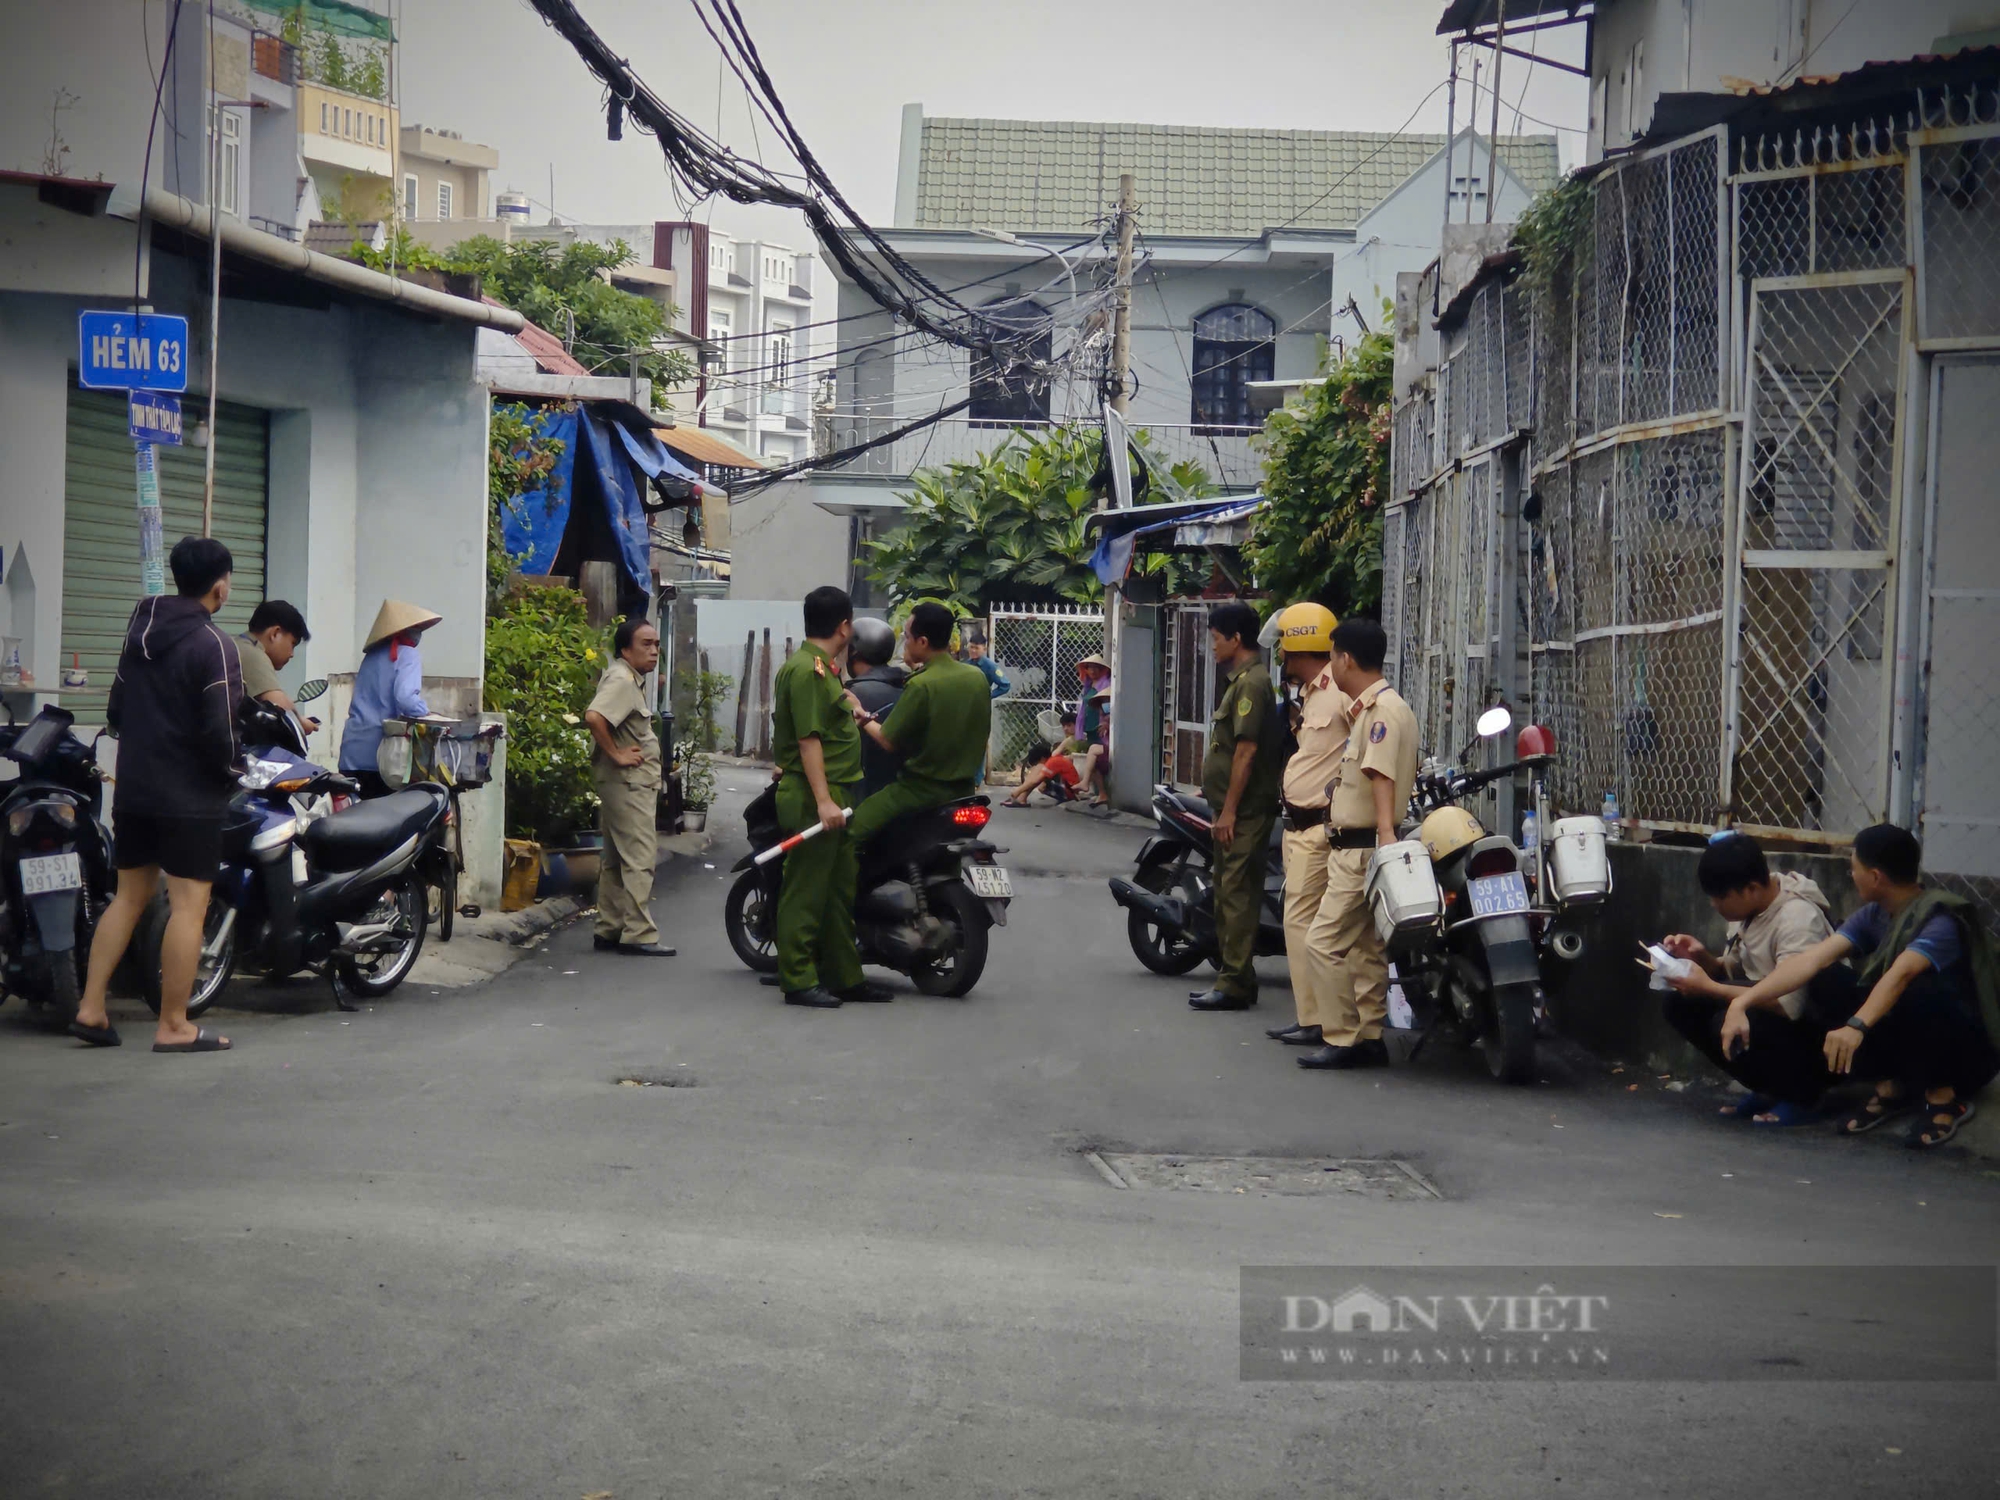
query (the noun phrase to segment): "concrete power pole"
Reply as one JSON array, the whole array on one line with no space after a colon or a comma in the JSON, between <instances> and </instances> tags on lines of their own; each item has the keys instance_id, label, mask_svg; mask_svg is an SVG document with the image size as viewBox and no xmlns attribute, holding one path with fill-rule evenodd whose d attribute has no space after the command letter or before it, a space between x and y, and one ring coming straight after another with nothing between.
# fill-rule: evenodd
<instances>
[{"instance_id":1,"label":"concrete power pole","mask_svg":"<svg viewBox=\"0 0 2000 1500\"><path fill-rule=\"evenodd\" d=\"M1134 175L1128 173L1120 175L1117 217L1118 231L1113 336L1110 374L1116 384L1110 399L1111 408L1122 416L1126 413L1129 364L1132 291L1132 266L1137 207Z\"/></svg>"}]
</instances>

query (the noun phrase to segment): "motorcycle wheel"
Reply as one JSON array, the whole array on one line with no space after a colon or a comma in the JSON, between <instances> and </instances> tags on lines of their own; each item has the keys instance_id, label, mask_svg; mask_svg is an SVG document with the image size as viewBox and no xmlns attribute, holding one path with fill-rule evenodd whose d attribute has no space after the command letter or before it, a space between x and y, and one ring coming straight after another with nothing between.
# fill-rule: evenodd
<instances>
[{"instance_id":1,"label":"motorcycle wheel","mask_svg":"<svg viewBox=\"0 0 2000 1500\"><path fill-rule=\"evenodd\" d=\"M458 872L456 859L447 851L440 862L441 874L435 886L437 905L435 923L439 942L447 942L451 940L457 907Z\"/></svg>"},{"instance_id":2,"label":"motorcycle wheel","mask_svg":"<svg viewBox=\"0 0 2000 1500\"><path fill-rule=\"evenodd\" d=\"M969 890L960 884L945 889L942 900L933 899L933 913L954 929L956 944L952 958L942 963L918 964L911 972L912 983L921 994L950 998L961 998L974 988L987 962L989 933L986 912Z\"/></svg>"},{"instance_id":3,"label":"motorcycle wheel","mask_svg":"<svg viewBox=\"0 0 2000 1500\"><path fill-rule=\"evenodd\" d=\"M1497 988L1492 995L1493 1026L1480 1040L1490 1072L1496 1080L1513 1086L1533 1082L1535 1072L1536 992L1533 984L1517 983Z\"/></svg>"},{"instance_id":4,"label":"motorcycle wheel","mask_svg":"<svg viewBox=\"0 0 2000 1500\"><path fill-rule=\"evenodd\" d=\"M427 929L429 913L429 888L420 876L411 872L386 892L369 915L377 921L386 916L385 906L392 905L403 925L402 941L398 946L381 952L339 956L334 962L341 982L354 995L372 999L388 994L403 981L419 956Z\"/></svg>"},{"instance_id":5,"label":"motorcycle wheel","mask_svg":"<svg viewBox=\"0 0 2000 1500\"><path fill-rule=\"evenodd\" d=\"M191 1020L200 1017L216 1002L230 981L237 958L237 935L234 925L218 940L226 904L212 897L204 919L202 948L188 1002L187 1015ZM143 922L138 980L143 998L156 1016L160 1013L162 988L162 952L169 911L164 900L157 901L149 910Z\"/></svg>"},{"instance_id":6,"label":"motorcycle wheel","mask_svg":"<svg viewBox=\"0 0 2000 1500\"><path fill-rule=\"evenodd\" d=\"M77 1014L81 992L82 966L87 960L87 950L73 949L67 952L43 955L29 962L30 1003L40 1012L43 1021L64 1029Z\"/></svg>"},{"instance_id":7,"label":"motorcycle wheel","mask_svg":"<svg viewBox=\"0 0 2000 1500\"><path fill-rule=\"evenodd\" d=\"M1151 972L1171 976L1184 975L1200 965L1204 956L1200 948L1185 936L1170 936L1138 910L1128 910L1128 940L1136 958ZM1152 894L1161 895L1179 887L1183 901L1192 901L1197 896L1197 885L1191 873L1175 877L1171 866L1159 865L1140 871L1134 882Z\"/></svg>"},{"instance_id":8,"label":"motorcycle wheel","mask_svg":"<svg viewBox=\"0 0 2000 1500\"><path fill-rule=\"evenodd\" d=\"M759 870L745 870L728 893L725 904L725 928L732 950L746 967L756 973L775 973L779 968L775 940L775 903L762 888Z\"/></svg>"}]
</instances>

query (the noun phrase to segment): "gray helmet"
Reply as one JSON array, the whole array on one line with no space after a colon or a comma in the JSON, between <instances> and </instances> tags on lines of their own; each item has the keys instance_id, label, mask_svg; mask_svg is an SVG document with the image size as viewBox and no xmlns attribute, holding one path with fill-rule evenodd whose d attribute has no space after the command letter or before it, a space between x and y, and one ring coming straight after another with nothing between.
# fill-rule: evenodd
<instances>
[{"instance_id":1,"label":"gray helmet","mask_svg":"<svg viewBox=\"0 0 2000 1500\"><path fill-rule=\"evenodd\" d=\"M849 656L853 663L879 667L887 664L894 654L897 641L896 632L887 622L877 618L863 617L854 620Z\"/></svg>"}]
</instances>

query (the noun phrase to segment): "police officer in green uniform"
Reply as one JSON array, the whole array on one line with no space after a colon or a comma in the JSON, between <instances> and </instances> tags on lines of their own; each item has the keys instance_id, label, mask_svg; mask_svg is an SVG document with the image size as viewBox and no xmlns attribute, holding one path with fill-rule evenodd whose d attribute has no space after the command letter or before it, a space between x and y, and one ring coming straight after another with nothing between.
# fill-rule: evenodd
<instances>
[{"instance_id":1,"label":"police officer in green uniform","mask_svg":"<svg viewBox=\"0 0 2000 1500\"><path fill-rule=\"evenodd\" d=\"M1283 766L1272 682L1256 651L1260 622L1253 606L1233 600L1210 611L1209 626L1214 658L1229 678L1214 715L1203 770L1203 794L1214 809L1212 875L1220 964L1214 988L1190 996L1190 1007L1205 1011L1245 1009L1257 1002L1257 982L1253 962L1263 896L1270 838L1275 824Z\"/></svg>"},{"instance_id":2,"label":"police officer in green uniform","mask_svg":"<svg viewBox=\"0 0 2000 1500\"><path fill-rule=\"evenodd\" d=\"M787 1004L830 1009L848 1000L887 998L887 991L865 983L856 944L853 913L857 875L855 844L846 826L854 787L862 778L860 737L846 702L838 663L852 636L852 604L846 591L828 585L811 591L804 600L805 643L784 662L774 682L774 757L780 772L776 801L781 827L788 836L821 822L825 830L786 854L775 922L779 980Z\"/></svg>"},{"instance_id":3,"label":"police officer in green uniform","mask_svg":"<svg viewBox=\"0 0 2000 1500\"><path fill-rule=\"evenodd\" d=\"M957 661L949 654L954 621L944 605L925 603L914 608L905 633L904 656L914 673L885 724L865 723L865 732L887 752L905 757L896 782L866 798L857 812L850 829L856 844L863 843L897 817L974 795L988 746L991 721L991 694L987 677L974 665ZM862 711L850 695L857 718Z\"/></svg>"}]
</instances>

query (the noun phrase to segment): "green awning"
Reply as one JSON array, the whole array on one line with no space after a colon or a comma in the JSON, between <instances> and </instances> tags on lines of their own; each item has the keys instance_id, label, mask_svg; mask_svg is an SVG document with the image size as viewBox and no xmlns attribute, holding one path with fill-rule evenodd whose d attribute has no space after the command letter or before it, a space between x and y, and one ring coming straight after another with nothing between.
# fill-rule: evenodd
<instances>
[{"instance_id":1,"label":"green awning","mask_svg":"<svg viewBox=\"0 0 2000 1500\"><path fill-rule=\"evenodd\" d=\"M317 29L341 35L393 42L394 36L389 17L347 0L238 0L250 10L282 18L299 18L308 29Z\"/></svg>"}]
</instances>

